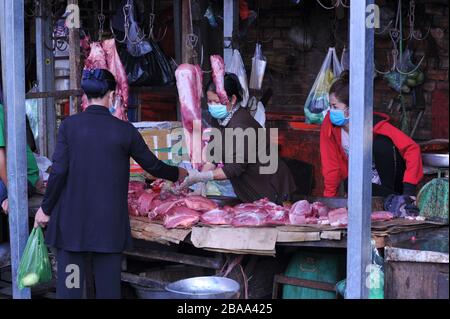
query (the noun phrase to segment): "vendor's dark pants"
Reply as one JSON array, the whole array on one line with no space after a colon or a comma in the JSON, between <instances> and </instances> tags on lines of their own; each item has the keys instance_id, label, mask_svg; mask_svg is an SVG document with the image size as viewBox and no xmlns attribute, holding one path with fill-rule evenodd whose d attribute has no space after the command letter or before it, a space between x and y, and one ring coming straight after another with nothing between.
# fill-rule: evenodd
<instances>
[{"instance_id":1,"label":"vendor's dark pants","mask_svg":"<svg viewBox=\"0 0 450 319\"><path fill-rule=\"evenodd\" d=\"M376 184L372 184L372 196L388 197L391 194L403 194L403 179L406 167L405 162L398 150L395 146L390 138L382 135L377 135L373 141L373 160L381 181L381 185ZM348 191L348 178L345 182L345 190Z\"/></svg>"},{"instance_id":2,"label":"vendor's dark pants","mask_svg":"<svg viewBox=\"0 0 450 319\"><path fill-rule=\"evenodd\" d=\"M92 266L95 282L95 291L97 299L121 299L121 268L122 254L108 253L99 253L69 252L64 250L58 249L57 254L57 299L82 299L84 286L87 257L90 255L92 260Z\"/></svg>"}]
</instances>

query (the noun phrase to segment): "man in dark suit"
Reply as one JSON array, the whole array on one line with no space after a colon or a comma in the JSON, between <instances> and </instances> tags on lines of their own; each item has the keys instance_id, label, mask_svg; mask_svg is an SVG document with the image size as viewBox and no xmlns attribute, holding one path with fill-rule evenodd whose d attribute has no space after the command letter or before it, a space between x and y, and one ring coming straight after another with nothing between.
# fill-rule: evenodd
<instances>
[{"instance_id":1,"label":"man in dark suit","mask_svg":"<svg viewBox=\"0 0 450 319\"><path fill-rule=\"evenodd\" d=\"M63 121L60 127L53 160L53 164L46 191L41 207L35 218L35 227L49 225L46 235L46 244L57 249L57 298L81 298L84 278L85 258L88 253L92 256L96 293L96 298L121 298L121 262L122 252L131 247L132 243L127 201L130 156L153 176L175 182L184 180L187 172L183 169L167 165L156 158L147 146L137 129L130 123L122 121L112 116L109 108L114 100L116 81L110 71L97 69L83 72L82 87L88 98L90 106L82 113L70 117Z\"/></svg>"}]
</instances>

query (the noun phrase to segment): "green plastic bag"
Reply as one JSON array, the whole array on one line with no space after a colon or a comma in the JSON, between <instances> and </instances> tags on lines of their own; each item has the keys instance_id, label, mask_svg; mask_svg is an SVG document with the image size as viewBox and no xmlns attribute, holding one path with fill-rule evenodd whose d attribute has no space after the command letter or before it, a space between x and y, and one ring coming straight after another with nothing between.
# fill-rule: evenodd
<instances>
[{"instance_id":1,"label":"green plastic bag","mask_svg":"<svg viewBox=\"0 0 450 319\"><path fill-rule=\"evenodd\" d=\"M20 262L17 279L18 288L22 289L26 287L30 287L48 282L52 279L52 271L48 255L48 251L44 241L43 230L40 227L34 228L29 237L22 257Z\"/></svg>"}]
</instances>

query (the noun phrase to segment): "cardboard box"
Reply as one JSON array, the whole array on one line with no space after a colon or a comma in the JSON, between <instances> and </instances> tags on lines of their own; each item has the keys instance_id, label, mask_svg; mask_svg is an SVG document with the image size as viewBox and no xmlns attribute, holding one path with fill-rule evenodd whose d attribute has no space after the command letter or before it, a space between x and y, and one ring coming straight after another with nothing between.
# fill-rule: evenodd
<instances>
[{"instance_id":1,"label":"cardboard box","mask_svg":"<svg viewBox=\"0 0 450 319\"><path fill-rule=\"evenodd\" d=\"M181 122L139 122L133 124L139 131L149 148L155 155L159 159L170 165L178 165L178 160L174 157L176 150L174 146L181 141L182 137L180 134L182 127ZM131 157L130 162L130 172L136 174L144 173L144 171ZM186 154L186 149L184 144L180 154L184 158Z\"/></svg>"}]
</instances>

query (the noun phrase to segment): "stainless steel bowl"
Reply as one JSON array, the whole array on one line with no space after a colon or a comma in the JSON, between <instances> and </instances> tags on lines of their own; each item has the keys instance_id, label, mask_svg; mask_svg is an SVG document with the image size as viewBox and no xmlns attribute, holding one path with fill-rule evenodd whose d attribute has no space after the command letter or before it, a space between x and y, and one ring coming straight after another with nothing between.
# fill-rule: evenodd
<instances>
[{"instance_id":1,"label":"stainless steel bowl","mask_svg":"<svg viewBox=\"0 0 450 319\"><path fill-rule=\"evenodd\" d=\"M422 154L423 164L426 166L444 168L448 168L449 166L449 154L426 153L425 153Z\"/></svg>"},{"instance_id":2,"label":"stainless steel bowl","mask_svg":"<svg viewBox=\"0 0 450 319\"><path fill-rule=\"evenodd\" d=\"M186 299L229 299L236 298L240 290L240 286L237 282L231 279L222 277L206 276L208 277L197 277L181 280L170 284L166 286L166 290L171 293L175 298Z\"/></svg>"}]
</instances>

